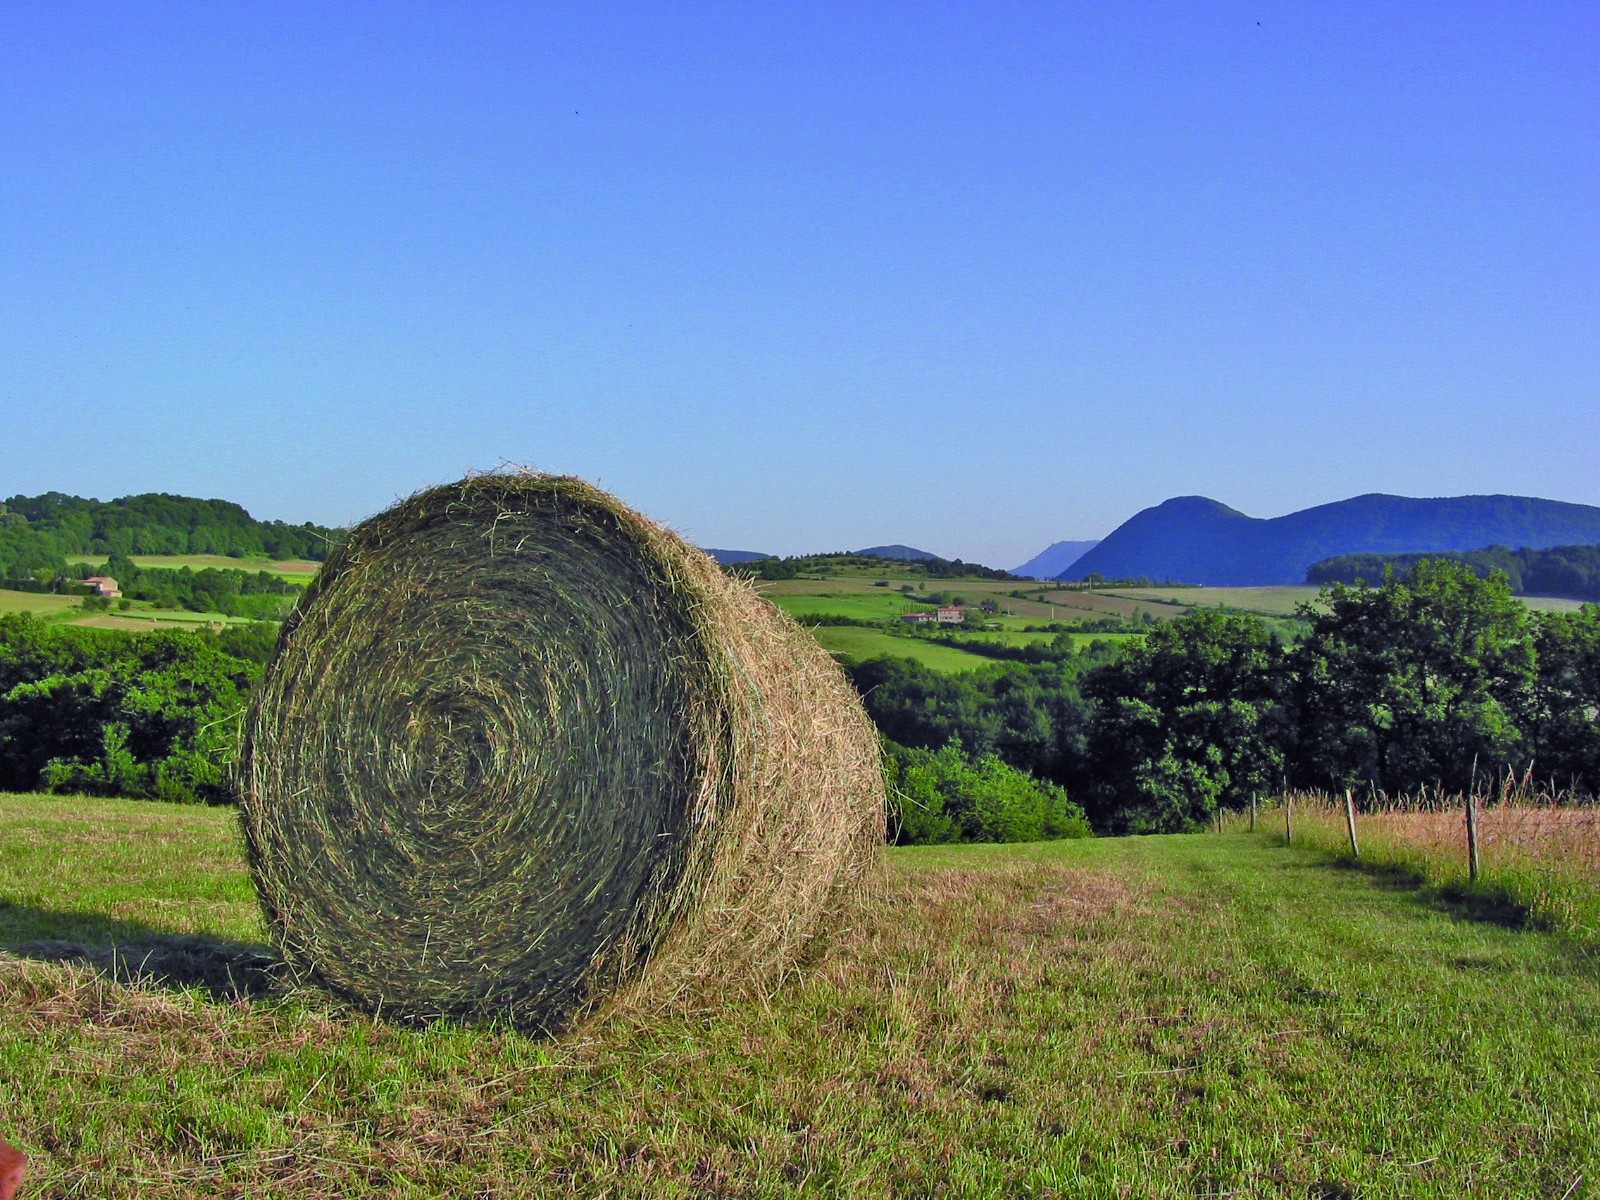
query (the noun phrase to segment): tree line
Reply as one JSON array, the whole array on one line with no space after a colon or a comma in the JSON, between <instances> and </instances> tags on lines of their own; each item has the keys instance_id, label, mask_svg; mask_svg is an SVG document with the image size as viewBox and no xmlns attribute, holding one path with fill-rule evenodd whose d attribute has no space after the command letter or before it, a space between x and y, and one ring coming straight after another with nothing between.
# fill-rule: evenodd
<instances>
[{"instance_id":1,"label":"tree line","mask_svg":"<svg viewBox=\"0 0 1600 1200\"><path fill-rule=\"evenodd\" d=\"M157 493L129 496L105 502L50 491L37 497L13 496L0 505L0 580L44 580L65 571L68 556L213 554L234 557L265 555L277 559L325 560L330 545L341 536L340 531L308 523L296 525L278 521L257 521L239 504Z\"/></svg>"},{"instance_id":2,"label":"tree line","mask_svg":"<svg viewBox=\"0 0 1600 1200\"><path fill-rule=\"evenodd\" d=\"M1405 574L1425 559L1446 559L1463 563L1482 578L1498 572L1504 575L1513 592L1522 595L1556 596L1589 601L1600 601L1600 545L1561 546L1543 549L1523 548L1514 550L1502 544L1472 551L1391 554L1363 553L1341 555L1323 559L1308 568L1307 583L1319 585L1337 582L1351 585L1382 580L1388 572Z\"/></svg>"},{"instance_id":3,"label":"tree line","mask_svg":"<svg viewBox=\"0 0 1600 1200\"><path fill-rule=\"evenodd\" d=\"M100 567L78 564L69 567L61 582L102 574L116 579L124 599L148 601L157 607L227 615L261 621L276 621L284 619L305 586L269 572L221 568L140 568L124 555L114 554Z\"/></svg>"},{"instance_id":4,"label":"tree line","mask_svg":"<svg viewBox=\"0 0 1600 1200\"><path fill-rule=\"evenodd\" d=\"M28 614L0 615L0 790L117 795L182 802L221 803L231 799L226 776L234 757L241 713L276 639L277 625L234 626L220 632L167 631L130 635L115 631L51 626Z\"/></svg>"},{"instance_id":5,"label":"tree line","mask_svg":"<svg viewBox=\"0 0 1600 1200\"><path fill-rule=\"evenodd\" d=\"M1429 559L1371 589L1334 584L1300 614L1309 630L1301 640L1286 645L1257 617L1201 609L1162 625L1102 662L1093 652L1053 663L951 677L900 660L863 663L851 671L872 716L891 743L931 751L953 742L969 755L995 754L1001 761L1065 789L1098 831L1109 833L1177 831L1198 826L1221 808L1243 808L1252 796L1288 787L1354 788L1359 794L1413 792L1424 786L1463 790L1479 780L1528 771L1580 796L1600 795L1600 605L1569 613L1533 613L1514 597L1504 576L1480 577L1465 563Z\"/></svg>"}]
</instances>

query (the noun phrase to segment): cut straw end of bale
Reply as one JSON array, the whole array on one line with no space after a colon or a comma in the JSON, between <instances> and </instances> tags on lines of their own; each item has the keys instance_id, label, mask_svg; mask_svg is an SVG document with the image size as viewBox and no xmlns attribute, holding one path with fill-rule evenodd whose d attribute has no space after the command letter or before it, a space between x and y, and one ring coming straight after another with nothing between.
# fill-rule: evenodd
<instances>
[{"instance_id":1,"label":"cut straw end of bale","mask_svg":"<svg viewBox=\"0 0 1600 1200\"><path fill-rule=\"evenodd\" d=\"M292 969L342 997L401 1020L495 1020L555 1031L597 1005L701 1002L727 989L771 987L864 878L884 831L877 735L840 670L803 629L678 537L576 478L494 473L422 492L361 524L329 559L287 623L247 722L237 784L250 865L272 937Z\"/></svg>"}]
</instances>

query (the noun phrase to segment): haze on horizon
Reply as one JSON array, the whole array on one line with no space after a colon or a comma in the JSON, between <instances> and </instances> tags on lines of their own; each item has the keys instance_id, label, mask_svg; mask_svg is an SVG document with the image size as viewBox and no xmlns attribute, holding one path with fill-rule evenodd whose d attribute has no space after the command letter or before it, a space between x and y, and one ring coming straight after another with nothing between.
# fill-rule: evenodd
<instances>
[{"instance_id":1,"label":"haze on horizon","mask_svg":"<svg viewBox=\"0 0 1600 1200\"><path fill-rule=\"evenodd\" d=\"M1142 507L1196 493L1264 518L1370 491L1416 496L1507 493L1600 504L1600 211L1600 10L1593 6L1090 6L661 8L496 5L305 9L91 4L0 9L0 428L5 454L0 494L173 492L238 500L259 517L345 524L423 485L510 461L587 476L704 545L794 553L897 542L1004 567L1056 541L1101 537Z\"/></svg>"}]
</instances>

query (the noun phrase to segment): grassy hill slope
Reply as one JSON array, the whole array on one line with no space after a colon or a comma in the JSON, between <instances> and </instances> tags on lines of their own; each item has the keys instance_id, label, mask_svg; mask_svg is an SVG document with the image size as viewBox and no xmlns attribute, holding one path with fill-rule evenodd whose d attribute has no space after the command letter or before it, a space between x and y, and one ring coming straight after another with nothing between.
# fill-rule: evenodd
<instances>
[{"instance_id":1,"label":"grassy hill slope","mask_svg":"<svg viewBox=\"0 0 1600 1200\"><path fill-rule=\"evenodd\" d=\"M1600 1175L1600 973L1591 954L1557 936L1507 927L1490 911L1442 908L1416 892L1261 835L1231 834L891 852L880 898L768 1003L733 998L716 1013L600 1023L553 1042L502 1030L407 1029L270 985L231 813L136 802L0 796L0 1106L7 1136L37 1158L29 1195L175 1196L1056 1196L1420 1197L1585 1195Z\"/></svg>"}]
</instances>

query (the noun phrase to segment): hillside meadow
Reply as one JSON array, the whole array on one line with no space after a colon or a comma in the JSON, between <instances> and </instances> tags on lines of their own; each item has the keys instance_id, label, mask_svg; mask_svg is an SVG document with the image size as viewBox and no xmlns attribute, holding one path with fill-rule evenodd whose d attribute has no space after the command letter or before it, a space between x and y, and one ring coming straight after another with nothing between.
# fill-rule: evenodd
<instances>
[{"instance_id":1,"label":"hillside meadow","mask_svg":"<svg viewBox=\"0 0 1600 1200\"><path fill-rule=\"evenodd\" d=\"M770 998L730 995L712 1012L613 1012L553 1041L498 1028L402 1027L284 983L264 948L232 811L79 797L0 796L0 1131L35 1158L25 1195L387 1197L698 1196L1037 1197L1569 1197L1592 1195L1600 1170L1600 967L1587 944L1525 926L1512 912L1442 897L1263 831L889 851L872 901Z\"/></svg>"}]
</instances>

